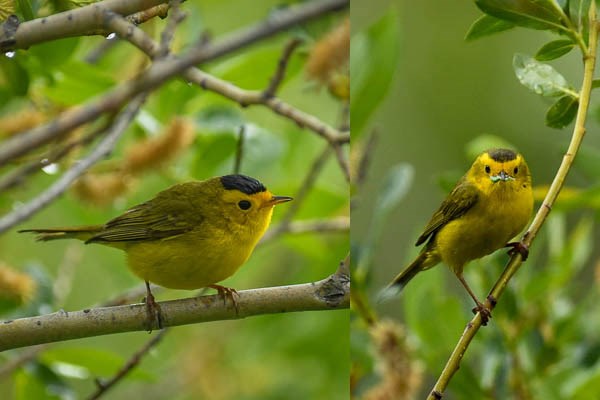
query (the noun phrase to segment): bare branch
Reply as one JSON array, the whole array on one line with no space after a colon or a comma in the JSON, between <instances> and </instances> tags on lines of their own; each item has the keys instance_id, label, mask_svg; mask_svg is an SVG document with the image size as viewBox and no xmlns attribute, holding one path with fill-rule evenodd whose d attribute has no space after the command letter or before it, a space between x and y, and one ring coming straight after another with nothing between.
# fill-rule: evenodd
<instances>
[{"instance_id":1,"label":"bare branch","mask_svg":"<svg viewBox=\"0 0 600 400\"><path fill-rule=\"evenodd\" d=\"M88 156L77 163L70 169L65 172L58 180L45 191L35 198L12 212L0 218L0 233L5 231L22 221L28 218L34 213L47 205L53 200L64 192L71 184L76 179L84 173L91 166L110 153L130 122L137 113L146 98L146 94L141 94L134 98L124 112L116 118L114 125L98 145Z\"/></svg>"},{"instance_id":2,"label":"bare branch","mask_svg":"<svg viewBox=\"0 0 600 400\"><path fill-rule=\"evenodd\" d=\"M59 138L69 131L87 122L97 118L105 112L117 110L136 95L144 91L154 90L169 79L194 65L210 60L259 40L273 35L285 29L331 10L335 10L347 6L348 0L323 0L321 1L312 1L301 6L294 7L287 11L278 13L276 18L237 31L216 43L203 44L200 48L193 49L186 55L176 59L155 63L143 74L138 78L123 84L109 92L99 99L91 101L86 105L76 110L72 110L58 117L55 121L23 133L4 142L0 150L0 166L5 165L8 161L24 154L34 148ZM270 103L276 99L269 99L270 107L282 115L293 114L290 118L301 121L332 142L337 142L341 139L335 130L324 125L316 118L299 112L280 102ZM255 104L264 102L259 92ZM204 77L200 77L195 83L201 83ZM135 27L129 23L129 27Z\"/></svg>"},{"instance_id":3,"label":"bare branch","mask_svg":"<svg viewBox=\"0 0 600 400\"><path fill-rule=\"evenodd\" d=\"M117 0L105 0L90 5L21 23L12 35L5 30L0 29L0 51L4 52L12 50L29 48L33 45L62 38L83 35L90 31L103 27L104 12L109 11L122 15L132 14L166 2L165 0L131 0L127 1Z\"/></svg>"},{"instance_id":4,"label":"bare branch","mask_svg":"<svg viewBox=\"0 0 600 400\"><path fill-rule=\"evenodd\" d=\"M302 42L302 40L298 38L294 38L287 44L279 60L276 71L272 78L271 78L269 86L263 91L263 95L266 99L274 96L282 81L285 76L285 71L290 58L294 51Z\"/></svg>"},{"instance_id":5,"label":"bare branch","mask_svg":"<svg viewBox=\"0 0 600 400\"><path fill-rule=\"evenodd\" d=\"M175 326L219 320L238 319L258 315L288 312L325 310L349 308L350 276L335 274L325 279L312 283L238 291L238 310L230 303L225 303L221 295L214 295L160 302L163 327ZM0 324L0 351L38 344L131 331L147 331L148 323L145 304L140 303L129 305L69 312L62 311L47 315L6 321Z\"/></svg>"},{"instance_id":6,"label":"bare branch","mask_svg":"<svg viewBox=\"0 0 600 400\"><path fill-rule=\"evenodd\" d=\"M239 130L238 137L237 147L235 156L233 172L235 174L239 174L241 169L241 164L243 156L244 145L245 139L245 125L241 125Z\"/></svg>"},{"instance_id":7,"label":"bare branch","mask_svg":"<svg viewBox=\"0 0 600 400\"><path fill-rule=\"evenodd\" d=\"M154 337L150 338L143 347L134 354L127 362L113 377L106 381L102 380L96 379L97 389L88 399L91 400L95 400L99 398L126 376L139 364L143 356L145 356L152 348L156 346L169 331L168 329L163 329L157 333Z\"/></svg>"},{"instance_id":8,"label":"bare branch","mask_svg":"<svg viewBox=\"0 0 600 400\"><path fill-rule=\"evenodd\" d=\"M285 213L281 219L279 225L275 228L273 228L266 233L269 235L273 238L287 230L288 226L300 208L309 191L313 188L314 184L331 153L331 146L328 144L318 157L314 160L297 192L293 196L294 200L287 208Z\"/></svg>"},{"instance_id":9,"label":"bare branch","mask_svg":"<svg viewBox=\"0 0 600 400\"><path fill-rule=\"evenodd\" d=\"M90 143L101 134L105 132L112 122L112 120L105 123L93 131L82 138L78 139L72 140L58 148L52 150L46 155L44 155L33 161L11 171L0 178L0 192L13 187L22 183L28 175L41 171L44 167L57 162L67 155L73 150L86 145Z\"/></svg>"},{"instance_id":10,"label":"bare branch","mask_svg":"<svg viewBox=\"0 0 600 400\"><path fill-rule=\"evenodd\" d=\"M170 0L169 3L171 10L170 17L166 27L161 34L161 42L159 48L159 53L158 57L161 58L166 57L170 52L170 45L174 37L176 27L185 19L186 15L180 8L181 0Z\"/></svg>"},{"instance_id":11,"label":"bare branch","mask_svg":"<svg viewBox=\"0 0 600 400\"><path fill-rule=\"evenodd\" d=\"M344 152L344 148L338 143L333 144L334 152L336 156L338 162L346 180L349 184L351 181L349 164L345 153Z\"/></svg>"}]
</instances>

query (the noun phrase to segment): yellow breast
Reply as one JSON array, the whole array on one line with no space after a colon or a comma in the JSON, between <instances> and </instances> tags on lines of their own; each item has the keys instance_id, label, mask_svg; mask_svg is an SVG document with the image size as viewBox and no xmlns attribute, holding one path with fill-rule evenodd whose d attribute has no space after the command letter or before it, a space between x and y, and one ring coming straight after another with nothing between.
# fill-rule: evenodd
<instances>
[{"instance_id":1,"label":"yellow breast","mask_svg":"<svg viewBox=\"0 0 600 400\"><path fill-rule=\"evenodd\" d=\"M210 230L212 236L206 237L202 232L194 231L168 239L130 244L126 250L130 269L140 278L168 288L179 289L196 289L208 286L224 280L234 274L250 256L260 238L268 226L268 221L258 226L254 224L237 227L236 231L220 232L215 229Z\"/></svg>"},{"instance_id":2,"label":"yellow breast","mask_svg":"<svg viewBox=\"0 0 600 400\"><path fill-rule=\"evenodd\" d=\"M522 230L529 220L533 207L533 199L531 189L523 190L519 187L508 187L509 190L501 190L493 191L487 195L482 194L477 204L464 215L448 223L437 232L435 247L441 259L457 273L461 273L464 266L467 262L487 255L504 246Z\"/></svg>"}]
</instances>

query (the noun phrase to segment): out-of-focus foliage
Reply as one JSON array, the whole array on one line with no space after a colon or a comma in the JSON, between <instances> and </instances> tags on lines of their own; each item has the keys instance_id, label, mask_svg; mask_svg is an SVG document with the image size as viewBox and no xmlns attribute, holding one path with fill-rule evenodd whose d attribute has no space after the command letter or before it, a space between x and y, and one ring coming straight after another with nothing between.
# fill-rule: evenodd
<instances>
[{"instance_id":1,"label":"out-of-focus foliage","mask_svg":"<svg viewBox=\"0 0 600 400\"><path fill-rule=\"evenodd\" d=\"M425 398L436 381L471 316L473 304L452 272L442 264L416 276L398 298L383 304L376 301L377 293L417 255L414 241L436 208L481 151L491 147L511 147L524 153L533 175L536 206L540 205L571 138L568 128L560 131L542 126L545 111L547 127L562 128L570 124L577 108L581 73L580 43L587 43L587 11L591 1L478 1L474 3L486 13L483 17L473 4L404 3L399 12L401 48L397 83L365 129L377 127L379 142L371 155L372 163L365 185L356 193L359 206L352 214L353 250L369 247L370 267L364 285L353 285L353 298L361 300L361 308L354 302L351 326L351 389L356 399ZM491 322L477 333L443 397L451 399L586 399L600 396L598 327L599 323L600 251L598 245L600 163L597 109L592 107L588 117L586 138L552 213L534 243L528 259L511 281L495 309ZM413 166L414 174L411 186L391 212L387 211L376 242L370 241L373 224L379 221L381 182L400 163ZM476 293L483 297L496 281L509 257L502 250L469 264L465 270L466 278ZM353 28L359 31L378 19L391 2L383 0L375 3L353 2ZM385 329L396 333L396 345L383 349L373 332ZM519 81L538 94L556 96L556 104L547 103L548 97L532 97ZM390 369L391 354L403 354L404 360ZM563 33L560 37L521 28L525 27ZM515 52L521 55L515 57L514 70L510 67ZM564 24L569 25L570 33L564 32ZM390 329L390 317L396 326ZM536 54L535 59L522 54Z\"/></svg>"},{"instance_id":2,"label":"out-of-focus foliage","mask_svg":"<svg viewBox=\"0 0 600 400\"><path fill-rule=\"evenodd\" d=\"M71 190L20 228L98 224L109 219L176 182L206 178L232 172L240 125L245 125L245 144L241 172L258 178L274 193L293 196L325 144L320 137L263 107L246 108L175 78L153 93L111 157L96 166ZM183 399L347 399L349 323L347 310L273 315L175 328L147 355L137 369L109 393L108 398ZM100 37L81 37L44 43L0 58L0 138L13 135L52 118L69 107L79 105L143 71L148 62L130 43L118 42L95 63L85 62L87 56L105 41ZM74 242L38 243L13 231L0 237L1 261L30 279L14 296L0 303L2 320L63 310L76 310L99 304L142 284L126 269L124 255L113 249ZM20 400L84 398L95 390L94 378L104 379L114 375L127 359L151 337L141 332L54 344L8 376L0 377L0 397ZM206 71L246 89L264 89L275 70L283 48L295 34L309 39L290 61L279 95L286 101L334 126L343 103L324 90L314 89L303 69L311 44L344 21L345 15L336 13L202 66ZM333 273L348 251L348 234L306 234L282 237L258 248L242 269L223 284L240 289L317 281ZM186 1L181 8L189 15L177 30L173 46L174 53L185 51L205 31L215 38L264 19L288 2L266 0L257 2L233 1ZM331 157L301 207L296 219L326 218L348 214L348 187L338 166ZM4 214L41 191L86 152L78 152L0 197L0 208ZM73 5L24 1L18 10L22 18L29 12L36 17ZM155 19L140 26L157 40L167 21ZM193 292L166 290L158 292L158 300L191 296ZM24 349L0 354L0 367L21 355ZM282 206L274 212L274 226L287 209ZM78 130L70 137L77 138L83 133ZM25 10L23 4L31 4L31 10Z\"/></svg>"}]
</instances>

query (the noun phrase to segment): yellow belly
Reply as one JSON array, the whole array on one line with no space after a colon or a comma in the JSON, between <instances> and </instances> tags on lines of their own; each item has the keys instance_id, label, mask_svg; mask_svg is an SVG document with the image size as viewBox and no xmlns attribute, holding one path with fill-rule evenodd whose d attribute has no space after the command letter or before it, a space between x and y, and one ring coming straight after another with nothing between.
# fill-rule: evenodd
<instances>
[{"instance_id":1,"label":"yellow belly","mask_svg":"<svg viewBox=\"0 0 600 400\"><path fill-rule=\"evenodd\" d=\"M533 204L531 194L524 191L513 193L510 200L494 198L481 200L463 216L446 224L436 235L434 247L442 260L457 273L461 273L464 266L467 262L487 255L502 247L524 229L531 215Z\"/></svg>"},{"instance_id":2,"label":"yellow belly","mask_svg":"<svg viewBox=\"0 0 600 400\"><path fill-rule=\"evenodd\" d=\"M233 243L230 235L222 235L220 241L212 237L209 244L204 237L199 237L192 232L167 240L161 240L139 243L133 243L126 248L129 268L140 278L168 288L179 289L198 289L222 281L235 273L248 258L256 245L256 241L237 241Z\"/></svg>"}]
</instances>

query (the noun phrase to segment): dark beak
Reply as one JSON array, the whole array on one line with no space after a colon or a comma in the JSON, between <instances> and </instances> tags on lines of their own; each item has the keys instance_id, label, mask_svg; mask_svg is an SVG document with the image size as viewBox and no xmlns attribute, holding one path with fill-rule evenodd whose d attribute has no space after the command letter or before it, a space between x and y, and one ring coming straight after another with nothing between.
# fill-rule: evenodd
<instances>
[{"instance_id":1,"label":"dark beak","mask_svg":"<svg viewBox=\"0 0 600 400\"><path fill-rule=\"evenodd\" d=\"M269 202L268 204L273 206L277 204L288 202L294 199L292 197L284 196L273 196L273 197Z\"/></svg>"}]
</instances>

